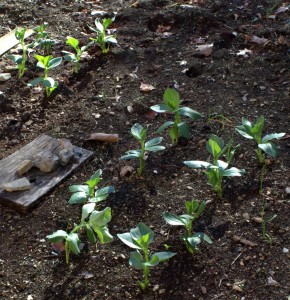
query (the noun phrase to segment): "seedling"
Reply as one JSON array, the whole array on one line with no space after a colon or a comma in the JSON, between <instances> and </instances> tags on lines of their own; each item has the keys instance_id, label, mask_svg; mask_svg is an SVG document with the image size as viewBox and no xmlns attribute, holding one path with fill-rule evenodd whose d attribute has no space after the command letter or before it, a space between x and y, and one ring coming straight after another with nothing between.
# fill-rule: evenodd
<instances>
[{"instance_id":1,"label":"seedling","mask_svg":"<svg viewBox=\"0 0 290 300\"><path fill-rule=\"evenodd\" d=\"M26 29L24 28L16 28L15 32L15 36L16 38L19 42L21 46L22 51L22 55L7 55L7 57L13 61L15 64L16 62L19 72L19 78L21 78L27 70L26 64L27 60L28 45L25 44L25 37Z\"/></svg>"},{"instance_id":2,"label":"seedling","mask_svg":"<svg viewBox=\"0 0 290 300\"><path fill-rule=\"evenodd\" d=\"M47 97L49 97L52 93L58 86L58 82L53 79L54 78L48 77L48 71L60 65L62 61L62 57L52 58L54 57L50 55L46 56L43 56L35 54L34 56L38 61L37 65L38 67L43 69L44 71L44 75L33 80L27 85L30 86L35 86L38 84L42 83L45 88Z\"/></svg>"},{"instance_id":3,"label":"seedling","mask_svg":"<svg viewBox=\"0 0 290 300\"><path fill-rule=\"evenodd\" d=\"M154 236L153 231L143 223L139 223L136 228L131 229L130 232L125 233L121 234L117 234L118 238L124 243L128 246L134 249L138 249L130 254L129 264L135 268L144 270L143 271L144 280L140 284L141 289L144 290L148 287L149 283L149 267L153 267L157 265L161 262L164 262L172 257L177 253L169 252L159 252L151 254L148 248L149 244L153 242Z\"/></svg>"},{"instance_id":4,"label":"seedling","mask_svg":"<svg viewBox=\"0 0 290 300\"><path fill-rule=\"evenodd\" d=\"M116 18L104 18L103 20L99 20L97 17L95 20L95 24L96 28L88 27L97 34L97 38L91 38L89 39L93 41L99 45L101 49L104 54L108 53L110 45L111 44L117 44L116 36L114 35L108 35L106 34L108 30L108 26L110 26L115 19Z\"/></svg>"},{"instance_id":5,"label":"seedling","mask_svg":"<svg viewBox=\"0 0 290 300\"><path fill-rule=\"evenodd\" d=\"M142 149L134 150L130 150L126 152L126 155L122 156L121 159L127 160L135 158L138 158L140 163L137 172L140 177L145 167L145 153L148 152L156 152L166 149L164 148L166 147L158 145L162 142L162 137L158 137L145 142L147 132L148 131L139 124L137 123L132 126L131 131L132 136L138 141L140 142L141 148Z\"/></svg>"},{"instance_id":6,"label":"seedling","mask_svg":"<svg viewBox=\"0 0 290 300\"><path fill-rule=\"evenodd\" d=\"M161 133L166 128L170 127L169 134L173 144L178 144L179 138L181 136L189 140L190 134L189 126L184 120L183 122L181 116L186 116L192 119L192 120L196 120L201 119L202 115L196 111L188 107L180 107L180 103L181 103L179 94L175 89L167 88L164 93L163 98L163 103L149 107L154 111L158 113L165 113L174 114L174 121L168 121L163 124L157 131L157 133Z\"/></svg>"},{"instance_id":7,"label":"seedling","mask_svg":"<svg viewBox=\"0 0 290 300\"><path fill-rule=\"evenodd\" d=\"M87 180L85 185L73 185L69 187L69 189L72 194L68 202L70 204L82 204L87 202L92 203L97 203L102 201L106 199L110 193L111 193L115 192L114 187L110 186L105 187L100 189L96 189L96 187L101 180L102 170L99 169L91 176L89 180Z\"/></svg>"},{"instance_id":8,"label":"seedling","mask_svg":"<svg viewBox=\"0 0 290 300\"><path fill-rule=\"evenodd\" d=\"M35 42L33 43L33 47L39 47L41 51L45 51L46 54L48 54L51 52L51 48L55 43L56 45L56 41L49 36L46 30L48 23L44 22L44 23L38 26L33 29L36 33Z\"/></svg>"},{"instance_id":9,"label":"seedling","mask_svg":"<svg viewBox=\"0 0 290 300\"><path fill-rule=\"evenodd\" d=\"M66 43L68 45L69 45L74 48L74 49L76 53L72 53L67 51L61 51L65 54L64 58L66 61L73 62L75 66L75 71L76 75L79 71L80 61L82 54L93 44L91 43L90 43L85 46L79 47L79 41L76 39L72 37L68 37Z\"/></svg>"},{"instance_id":10,"label":"seedling","mask_svg":"<svg viewBox=\"0 0 290 300\"><path fill-rule=\"evenodd\" d=\"M274 158L278 156L278 152L277 147L272 141L274 139L279 139L285 135L285 133L274 133L265 135L262 139L262 133L264 126L265 120L264 116L261 116L254 125L245 118L242 118L242 125L236 127L237 132L241 134L244 137L250 139L254 139L258 145L257 154L260 165L263 165L265 161L265 157L263 152Z\"/></svg>"},{"instance_id":11,"label":"seedling","mask_svg":"<svg viewBox=\"0 0 290 300\"><path fill-rule=\"evenodd\" d=\"M224 114L217 114L211 113L211 109L209 109L208 116L208 124L210 124L212 122L216 122L222 124L222 130L226 129L225 128L225 125L227 125L231 123L231 120L224 116Z\"/></svg>"},{"instance_id":12,"label":"seedling","mask_svg":"<svg viewBox=\"0 0 290 300\"><path fill-rule=\"evenodd\" d=\"M231 161L236 150L239 145L232 148L232 140L225 146L223 141L217 136L213 135L209 140L206 146L207 151L213 156L213 164L203 161L184 161L184 164L192 168L203 168L205 169L204 173L206 174L208 179L208 183L213 187L214 191L218 194L219 198L222 198L222 180L224 176L230 177L237 176L241 176L245 173L245 169L238 169L234 167L228 168L229 164ZM217 158L221 157L225 152L227 155L227 162L222 161Z\"/></svg>"},{"instance_id":13,"label":"seedling","mask_svg":"<svg viewBox=\"0 0 290 300\"><path fill-rule=\"evenodd\" d=\"M178 216L172 213L168 212L164 212L163 215L164 220L169 224L175 226L184 226L186 229L186 234L181 236L181 240L185 243L187 250L192 254L199 250L198 246L203 240L208 243L212 245L212 241L207 234L201 232L197 232L193 234L192 229L192 224L203 212L205 210L206 204L205 202L200 203L196 200L193 199L192 201L186 201L185 204L187 214L185 214Z\"/></svg>"},{"instance_id":14,"label":"seedling","mask_svg":"<svg viewBox=\"0 0 290 300\"><path fill-rule=\"evenodd\" d=\"M81 252L80 246L80 242L79 233L81 229L85 229L87 234L88 240L92 243L96 243L97 241L96 235L98 237L101 244L112 242L113 238L109 232L107 224L111 221L111 208L107 206L104 210L100 211L95 210L95 203L85 204L82 208L82 215L80 224L77 225L75 224L73 229L69 232L62 230L58 230L52 234L47 236L48 242L55 243L64 241L65 245L66 263L69 264L70 253L73 253L77 255Z\"/></svg>"},{"instance_id":15,"label":"seedling","mask_svg":"<svg viewBox=\"0 0 290 300\"><path fill-rule=\"evenodd\" d=\"M268 222L269 223L273 221L277 216L275 213L270 219L266 220L265 215L266 203L267 205L266 199L262 208L261 215L262 223L261 221L262 229L262 234L263 238L269 242L269 244L272 244L272 238L268 232L267 234L267 230L266 226Z\"/></svg>"}]
</instances>

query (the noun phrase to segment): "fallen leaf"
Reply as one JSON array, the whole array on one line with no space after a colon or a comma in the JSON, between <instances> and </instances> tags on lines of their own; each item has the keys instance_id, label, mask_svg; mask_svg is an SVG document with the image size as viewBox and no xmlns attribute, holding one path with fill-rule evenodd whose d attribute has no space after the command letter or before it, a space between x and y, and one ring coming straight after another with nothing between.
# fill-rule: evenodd
<instances>
[{"instance_id":1,"label":"fallen leaf","mask_svg":"<svg viewBox=\"0 0 290 300\"><path fill-rule=\"evenodd\" d=\"M153 85L141 83L140 88L141 91L145 92L149 92L155 89L155 87L151 86Z\"/></svg>"},{"instance_id":2,"label":"fallen leaf","mask_svg":"<svg viewBox=\"0 0 290 300\"><path fill-rule=\"evenodd\" d=\"M252 50L250 50L246 48L244 49L239 51L237 54L239 56L249 57L252 53Z\"/></svg>"},{"instance_id":3,"label":"fallen leaf","mask_svg":"<svg viewBox=\"0 0 290 300\"><path fill-rule=\"evenodd\" d=\"M255 43L260 44L264 44L268 42L269 40L264 38L260 38L260 37L254 35L254 36L251 37L251 40Z\"/></svg>"},{"instance_id":4,"label":"fallen leaf","mask_svg":"<svg viewBox=\"0 0 290 300\"><path fill-rule=\"evenodd\" d=\"M206 44L197 46L197 51L198 51L205 56L210 56L212 53L213 47L213 43L211 44Z\"/></svg>"},{"instance_id":5,"label":"fallen leaf","mask_svg":"<svg viewBox=\"0 0 290 300\"><path fill-rule=\"evenodd\" d=\"M129 175L133 173L134 169L134 168L128 165L125 166L124 165L121 169L120 174L121 177L126 177L124 176Z\"/></svg>"},{"instance_id":6,"label":"fallen leaf","mask_svg":"<svg viewBox=\"0 0 290 300\"><path fill-rule=\"evenodd\" d=\"M113 143L118 142L119 138L118 134L114 134L98 133L92 133L89 138L85 139L86 140L93 140L102 142Z\"/></svg>"}]
</instances>

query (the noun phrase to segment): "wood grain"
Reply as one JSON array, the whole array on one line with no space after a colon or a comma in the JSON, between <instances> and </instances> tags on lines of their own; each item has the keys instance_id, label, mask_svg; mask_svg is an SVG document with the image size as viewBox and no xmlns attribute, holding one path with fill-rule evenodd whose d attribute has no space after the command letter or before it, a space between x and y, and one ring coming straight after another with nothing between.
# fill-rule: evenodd
<instances>
[{"instance_id":1,"label":"wood grain","mask_svg":"<svg viewBox=\"0 0 290 300\"><path fill-rule=\"evenodd\" d=\"M38 154L44 150L48 150L55 154L58 154L60 144L60 140L43 134L30 143L25 146L18 151L0 161L0 187L3 183L12 181L25 176L32 184L32 190L12 192L8 192L0 188L0 202L1 204L15 208L17 210L24 212L28 210L39 202L41 197L47 193L73 172L75 170L84 162L93 155L93 152L74 146L74 153L75 159L66 166L60 166L54 171L50 173L46 173L42 172L36 168L33 168L22 176L17 175L17 167L19 163L26 159L31 159L34 155Z\"/></svg>"}]
</instances>

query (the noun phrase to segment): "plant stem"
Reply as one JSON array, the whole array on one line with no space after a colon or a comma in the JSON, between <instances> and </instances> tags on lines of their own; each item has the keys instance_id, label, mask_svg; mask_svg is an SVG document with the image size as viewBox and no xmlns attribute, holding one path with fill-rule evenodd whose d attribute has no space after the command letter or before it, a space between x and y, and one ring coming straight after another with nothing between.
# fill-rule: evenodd
<instances>
[{"instance_id":1,"label":"plant stem","mask_svg":"<svg viewBox=\"0 0 290 300\"><path fill-rule=\"evenodd\" d=\"M266 168L265 163L262 167L260 181L260 186L259 193L262 194L263 190L263 185L264 177L266 173Z\"/></svg>"},{"instance_id":2,"label":"plant stem","mask_svg":"<svg viewBox=\"0 0 290 300\"><path fill-rule=\"evenodd\" d=\"M144 281L140 284L142 289L144 290L148 287L149 283L149 267L147 266L145 266L143 271L144 277ZM148 249L144 249L144 251L145 261L148 262L149 260L148 253Z\"/></svg>"},{"instance_id":3,"label":"plant stem","mask_svg":"<svg viewBox=\"0 0 290 300\"><path fill-rule=\"evenodd\" d=\"M262 149L258 148L257 153L260 166L261 165L265 164L264 163L265 158L263 154Z\"/></svg>"},{"instance_id":4,"label":"plant stem","mask_svg":"<svg viewBox=\"0 0 290 300\"><path fill-rule=\"evenodd\" d=\"M138 175L138 177L139 175L140 177L143 172L145 165L144 157L145 153L145 140L140 141L141 143L141 156L139 158L139 167L137 171Z\"/></svg>"}]
</instances>

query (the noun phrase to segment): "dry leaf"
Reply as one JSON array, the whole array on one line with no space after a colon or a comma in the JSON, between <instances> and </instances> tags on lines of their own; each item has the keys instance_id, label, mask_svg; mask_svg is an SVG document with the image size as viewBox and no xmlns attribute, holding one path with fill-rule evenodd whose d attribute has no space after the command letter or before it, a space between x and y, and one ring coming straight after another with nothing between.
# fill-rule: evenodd
<instances>
[{"instance_id":1,"label":"dry leaf","mask_svg":"<svg viewBox=\"0 0 290 300\"><path fill-rule=\"evenodd\" d=\"M205 56L210 56L212 53L213 47L213 43L211 44L206 44L197 46L197 51L198 51Z\"/></svg>"},{"instance_id":2,"label":"dry leaf","mask_svg":"<svg viewBox=\"0 0 290 300\"><path fill-rule=\"evenodd\" d=\"M89 138L85 139L86 140L93 140L102 142L113 143L118 142L119 138L118 134L114 134L98 133L92 133Z\"/></svg>"},{"instance_id":3,"label":"dry leaf","mask_svg":"<svg viewBox=\"0 0 290 300\"><path fill-rule=\"evenodd\" d=\"M149 92L155 89L152 85L148 84L141 83L140 88L141 91L145 92Z\"/></svg>"},{"instance_id":4,"label":"dry leaf","mask_svg":"<svg viewBox=\"0 0 290 300\"><path fill-rule=\"evenodd\" d=\"M263 38L261 38L257 36L252 36L251 39L254 43L260 44L264 44L268 42L270 40Z\"/></svg>"}]
</instances>

